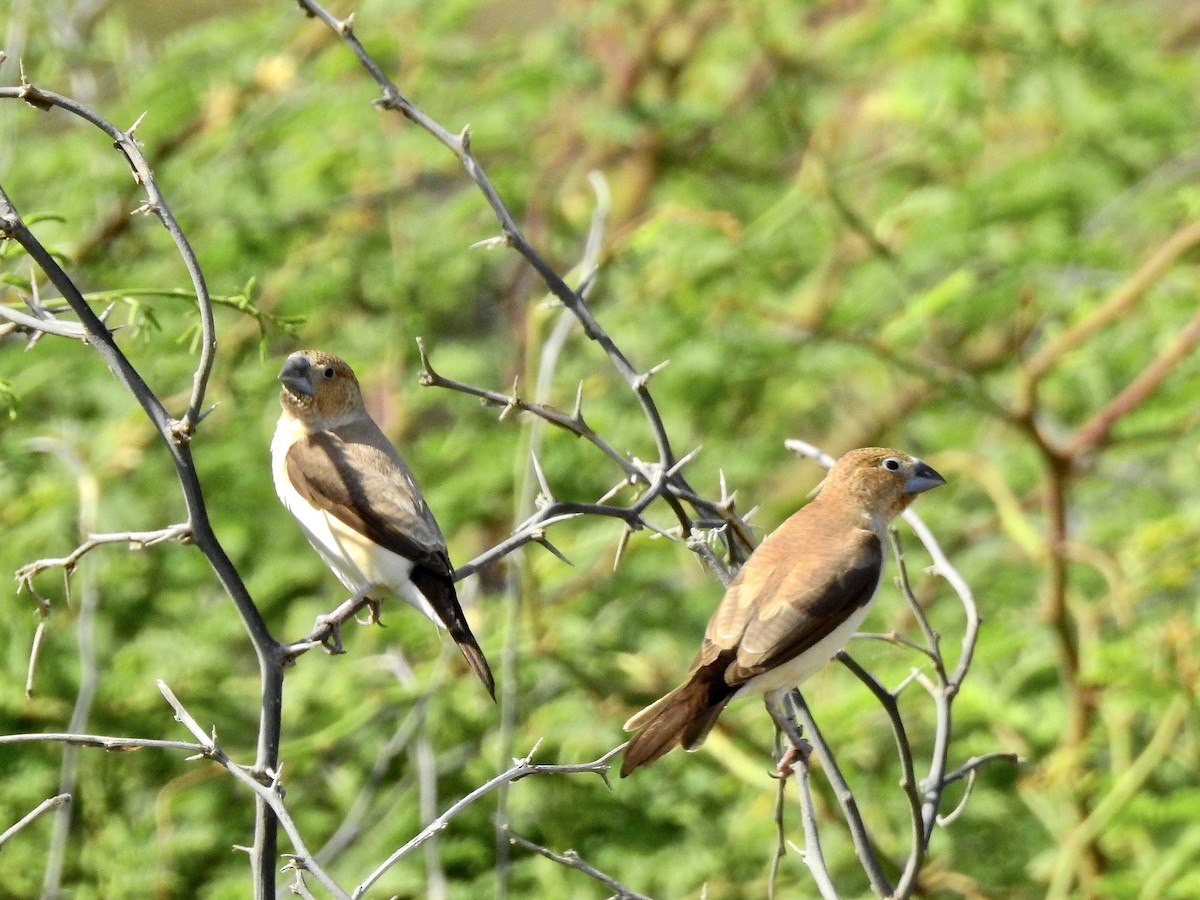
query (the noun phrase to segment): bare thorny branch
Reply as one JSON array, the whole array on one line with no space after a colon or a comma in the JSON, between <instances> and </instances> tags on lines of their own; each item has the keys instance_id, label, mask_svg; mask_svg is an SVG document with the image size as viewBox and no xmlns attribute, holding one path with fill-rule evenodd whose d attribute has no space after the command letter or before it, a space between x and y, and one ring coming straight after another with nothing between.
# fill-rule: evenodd
<instances>
[{"instance_id":1,"label":"bare thorny branch","mask_svg":"<svg viewBox=\"0 0 1200 900\"><path fill-rule=\"evenodd\" d=\"M84 120L106 133L128 162L136 180L146 191L147 200L135 212L153 212L167 229L189 273L195 291L201 324L200 353L186 410L181 418L174 418L117 345L112 332L92 309L60 264L28 228L5 192L0 188L0 238L16 240L67 302L92 346L142 407L172 458L187 511L187 529L193 543L202 551L236 607L250 636L259 661L262 703L257 764L264 771L277 769L282 688L282 649L267 629L231 560L213 532L189 445L201 416L205 393L214 358L216 342L211 303L196 257L173 217L134 136L137 124L122 130L75 100L37 88L24 78L20 87L0 88L0 98L19 99L44 110L56 106ZM275 829L268 806L260 802L256 819L255 883L260 894L274 879L270 864L263 868L262 862L276 857Z\"/></svg>"},{"instance_id":2,"label":"bare thorny branch","mask_svg":"<svg viewBox=\"0 0 1200 900\"><path fill-rule=\"evenodd\" d=\"M185 522L155 531L91 534L68 556L29 563L18 572L18 581L32 591L32 578L51 567L70 572L83 556L100 546L119 542L143 547L170 540L193 543L205 554L237 608L260 660L262 704L258 751L253 767L235 764L161 682L159 687L197 744L77 735L12 736L17 739L57 740L116 749L126 746L188 749L214 761L255 794L258 812L252 856L256 897L273 895L277 826L282 824L292 844L297 892L306 893L305 873L335 897L361 897L391 866L442 830L460 810L491 792L534 774L604 773L618 747L589 764L535 765L529 755L453 804L395 852L350 893L339 887L310 853L282 801L278 760L283 668L308 647L281 643L271 635L209 524L189 445L203 416L204 397L216 349L211 300L193 252L176 223L133 135L138 123L123 131L69 98L39 89L24 79L19 87L0 89L0 98L21 99L38 108L61 107L110 135L148 197L135 212L154 213L169 231L193 282L201 324L200 352L185 413L174 419L116 345L112 333L25 224L6 195L0 189L0 237L17 240L67 302L79 323L61 321L34 304L30 313L0 309L16 328L80 340L94 347L146 412L173 458L188 514ZM753 547L753 539L724 486L715 502L694 491L682 472L694 453L677 456L648 384L662 364L643 371L633 366L593 316L584 298L591 271L579 289L572 289L528 242L471 149L469 132L453 135L411 103L384 74L355 36L351 18L339 21L312 0L297 0L301 8L336 31L382 90L379 107L403 114L454 153L489 204L501 227L501 237L490 243L512 247L535 269L550 291L602 351L637 399L655 444L657 459L648 463L618 451L585 422L581 390L570 414L543 403L459 382L436 373L421 343L422 383L475 396L508 412L525 412L585 440L619 471L619 479L603 497L593 502L557 500L532 456L540 491L538 508L505 541L458 569L459 579L533 541L557 553L545 534L548 527L582 515L613 517L625 525L621 547L630 532L643 528L682 537L725 581ZM938 710L938 728L929 775L918 785L895 697L849 661L887 709L901 757L905 791L913 811L914 844L894 896L913 890L946 785L972 777L981 764L1007 755L996 754L968 761L952 772L947 770L951 702L968 668L979 624L970 593L927 533L917 529L941 573L951 583L967 611L968 626L957 668L948 676L937 640L907 588L936 674L929 688ZM798 693L793 703L843 804L850 830L875 890L882 895L893 891L880 869L851 793ZM832 882L821 858L805 760L800 773L807 864L822 892L832 896ZM587 874L627 897L640 896L579 859L573 852L556 853L507 831L513 843ZM644 514L659 499L670 509L677 527L666 529L649 523ZM609 502L627 487L638 493L628 506ZM725 553L714 553L705 531L719 534ZM329 635L318 627L306 641L314 647Z\"/></svg>"}]
</instances>

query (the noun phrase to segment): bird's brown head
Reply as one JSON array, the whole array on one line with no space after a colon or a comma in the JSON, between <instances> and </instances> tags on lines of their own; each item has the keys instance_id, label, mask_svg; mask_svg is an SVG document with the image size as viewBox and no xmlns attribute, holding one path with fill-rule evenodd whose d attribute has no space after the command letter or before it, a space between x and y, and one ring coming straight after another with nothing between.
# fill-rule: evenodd
<instances>
[{"instance_id":1,"label":"bird's brown head","mask_svg":"<svg viewBox=\"0 0 1200 900\"><path fill-rule=\"evenodd\" d=\"M884 524L902 512L919 494L945 484L945 479L930 466L917 458L895 449L873 447L850 450L836 462L823 483L818 497L850 505L879 525Z\"/></svg>"},{"instance_id":2,"label":"bird's brown head","mask_svg":"<svg viewBox=\"0 0 1200 900\"><path fill-rule=\"evenodd\" d=\"M332 427L340 420L357 413L363 409L363 399L357 378L348 364L338 357L322 351L304 350L289 355L277 377L283 386L280 394L280 402L284 410L307 424L325 428Z\"/></svg>"}]
</instances>

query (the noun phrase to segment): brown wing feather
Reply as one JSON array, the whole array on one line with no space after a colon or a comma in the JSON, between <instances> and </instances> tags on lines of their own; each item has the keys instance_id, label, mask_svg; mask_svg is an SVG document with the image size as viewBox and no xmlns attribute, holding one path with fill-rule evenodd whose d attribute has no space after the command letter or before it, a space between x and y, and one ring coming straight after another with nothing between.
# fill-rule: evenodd
<instances>
[{"instance_id":1,"label":"brown wing feather","mask_svg":"<svg viewBox=\"0 0 1200 900\"><path fill-rule=\"evenodd\" d=\"M327 512L381 546L437 573L449 575L452 571L441 533L410 474L396 465L389 455L371 445L346 442L330 432L318 432L294 443L287 453L286 462L288 476L299 494L314 506Z\"/></svg>"},{"instance_id":2,"label":"brown wing feather","mask_svg":"<svg viewBox=\"0 0 1200 900\"><path fill-rule=\"evenodd\" d=\"M844 529L821 528L816 516L797 515L766 540L743 567L725 595L708 628L695 666L705 666L730 651L736 651L736 659L731 659L725 677L727 684L739 686L758 674L787 662L821 640L858 608L870 601L877 587L883 563L882 544L872 532L860 528L853 531L853 539L846 540ZM827 534L839 535L841 540L825 538Z\"/></svg>"},{"instance_id":3,"label":"brown wing feather","mask_svg":"<svg viewBox=\"0 0 1200 900\"><path fill-rule=\"evenodd\" d=\"M874 545L873 552L866 553L861 565L840 572L819 592L808 592L801 603L781 605L753 619L747 627L736 661L726 672L726 680L732 684L740 684L759 674L787 663L826 637L854 611L869 602L877 589L882 567L882 551L878 540L873 534L865 533Z\"/></svg>"},{"instance_id":4,"label":"brown wing feather","mask_svg":"<svg viewBox=\"0 0 1200 900\"><path fill-rule=\"evenodd\" d=\"M484 655L465 618L454 587L453 572L440 531L412 477L397 455L369 444L345 441L331 432L317 432L292 445L286 457L287 473L298 493L315 506L322 509L385 548L415 563L409 578L432 607L491 696L495 698L494 678Z\"/></svg>"}]
</instances>

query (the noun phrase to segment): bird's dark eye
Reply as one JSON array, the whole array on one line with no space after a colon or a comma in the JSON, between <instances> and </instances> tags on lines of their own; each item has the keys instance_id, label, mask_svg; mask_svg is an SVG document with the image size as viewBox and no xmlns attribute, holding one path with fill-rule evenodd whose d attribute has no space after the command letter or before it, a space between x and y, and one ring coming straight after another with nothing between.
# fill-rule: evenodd
<instances>
[{"instance_id":1,"label":"bird's dark eye","mask_svg":"<svg viewBox=\"0 0 1200 900\"><path fill-rule=\"evenodd\" d=\"M323 370L323 374L325 378L330 379L334 378L335 374L335 370L332 366L328 366Z\"/></svg>"},{"instance_id":2,"label":"bird's dark eye","mask_svg":"<svg viewBox=\"0 0 1200 900\"><path fill-rule=\"evenodd\" d=\"M889 457L882 460L881 466L890 471L895 472L900 470L902 465L899 459L893 457Z\"/></svg>"}]
</instances>

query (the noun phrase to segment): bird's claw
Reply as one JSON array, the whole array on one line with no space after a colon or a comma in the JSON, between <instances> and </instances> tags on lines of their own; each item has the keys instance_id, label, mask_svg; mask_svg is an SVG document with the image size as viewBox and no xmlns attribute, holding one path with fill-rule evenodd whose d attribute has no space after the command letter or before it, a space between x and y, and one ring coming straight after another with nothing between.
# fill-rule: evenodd
<instances>
[{"instance_id":1,"label":"bird's claw","mask_svg":"<svg viewBox=\"0 0 1200 900\"><path fill-rule=\"evenodd\" d=\"M315 621L313 631L314 635L326 630L326 635L320 639L321 646L330 656L345 653L341 637L341 622L329 615L319 615Z\"/></svg>"},{"instance_id":2,"label":"bird's claw","mask_svg":"<svg viewBox=\"0 0 1200 900\"><path fill-rule=\"evenodd\" d=\"M791 744L780 758L773 776L785 782L792 774L796 765L801 763L807 766L812 749L812 745L805 739L801 738L799 744Z\"/></svg>"},{"instance_id":3,"label":"bird's claw","mask_svg":"<svg viewBox=\"0 0 1200 900\"><path fill-rule=\"evenodd\" d=\"M355 615L355 619L360 625L367 626L377 624L384 627L380 617L381 603L377 600L367 598L365 602L368 610L368 615L365 620Z\"/></svg>"}]
</instances>

